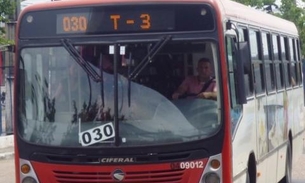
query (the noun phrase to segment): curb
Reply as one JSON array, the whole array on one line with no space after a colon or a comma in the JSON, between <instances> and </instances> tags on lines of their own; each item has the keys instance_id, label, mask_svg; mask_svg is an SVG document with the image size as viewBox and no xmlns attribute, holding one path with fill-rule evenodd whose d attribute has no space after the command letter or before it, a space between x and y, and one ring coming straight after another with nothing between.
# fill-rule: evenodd
<instances>
[{"instance_id":1,"label":"curb","mask_svg":"<svg viewBox=\"0 0 305 183\"><path fill-rule=\"evenodd\" d=\"M1 153L0 156L0 160L3 160L8 159L14 157L14 152L8 152L4 153Z\"/></svg>"},{"instance_id":2,"label":"curb","mask_svg":"<svg viewBox=\"0 0 305 183\"><path fill-rule=\"evenodd\" d=\"M13 147L14 145L14 136L12 135L9 135L5 136L0 136L0 148L2 148Z\"/></svg>"},{"instance_id":3,"label":"curb","mask_svg":"<svg viewBox=\"0 0 305 183\"><path fill-rule=\"evenodd\" d=\"M14 157L14 136L12 135L9 135L5 136L0 136L0 161L3 160L8 159Z\"/></svg>"}]
</instances>

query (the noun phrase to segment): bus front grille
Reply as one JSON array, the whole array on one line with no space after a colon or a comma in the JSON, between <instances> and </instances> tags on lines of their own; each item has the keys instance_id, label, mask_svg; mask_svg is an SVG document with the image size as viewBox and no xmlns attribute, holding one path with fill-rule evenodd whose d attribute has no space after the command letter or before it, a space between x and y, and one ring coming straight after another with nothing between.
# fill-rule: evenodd
<instances>
[{"instance_id":1,"label":"bus front grille","mask_svg":"<svg viewBox=\"0 0 305 183\"><path fill-rule=\"evenodd\" d=\"M123 182L136 183L180 183L183 177L184 170L180 169L174 170L169 170L147 171L127 171L121 174L115 175L115 172L106 172L98 171L97 168L93 168L96 170L91 172L83 171L53 171L54 175L56 178L56 182L61 183L107 183L120 182L125 183Z\"/></svg>"}]
</instances>

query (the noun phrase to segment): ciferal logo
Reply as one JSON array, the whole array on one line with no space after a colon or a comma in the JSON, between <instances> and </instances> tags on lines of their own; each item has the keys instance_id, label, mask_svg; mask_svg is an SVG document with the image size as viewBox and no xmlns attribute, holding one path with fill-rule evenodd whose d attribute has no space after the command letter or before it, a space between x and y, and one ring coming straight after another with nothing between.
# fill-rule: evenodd
<instances>
[{"instance_id":1,"label":"ciferal logo","mask_svg":"<svg viewBox=\"0 0 305 183\"><path fill-rule=\"evenodd\" d=\"M127 158L129 157L125 158L121 157L117 158L109 157L111 158L101 158L100 161L102 163L130 163L135 162L135 159L133 158Z\"/></svg>"},{"instance_id":2,"label":"ciferal logo","mask_svg":"<svg viewBox=\"0 0 305 183\"><path fill-rule=\"evenodd\" d=\"M121 170L119 169L115 169L117 170L113 171L112 175L114 180L118 181L122 181L125 177L125 173Z\"/></svg>"}]
</instances>

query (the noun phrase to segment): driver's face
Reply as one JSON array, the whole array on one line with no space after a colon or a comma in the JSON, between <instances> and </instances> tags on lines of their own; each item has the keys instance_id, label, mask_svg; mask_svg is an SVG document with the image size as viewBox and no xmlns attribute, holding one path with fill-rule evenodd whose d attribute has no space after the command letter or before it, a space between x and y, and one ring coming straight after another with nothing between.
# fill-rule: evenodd
<instances>
[{"instance_id":1,"label":"driver's face","mask_svg":"<svg viewBox=\"0 0 305 183\"><path fill-rule=\"evenodd\" d=\"M197 71L200 77L210 77L212 73L212 71L211 64L208 62L199 62L197 67Z\"/></svg>"}]
</instances>

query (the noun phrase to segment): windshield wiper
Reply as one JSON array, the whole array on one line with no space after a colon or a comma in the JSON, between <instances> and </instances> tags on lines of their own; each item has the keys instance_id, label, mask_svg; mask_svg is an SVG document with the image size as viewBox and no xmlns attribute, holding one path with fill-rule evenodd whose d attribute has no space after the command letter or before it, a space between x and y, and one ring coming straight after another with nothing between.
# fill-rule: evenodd
<instances>
[{"instance_id":1,"label":"windshield wiper","mask_svg":"<svg viewBox=\"0 0 305 183\"><path fill-rule=\"evenodd\" d=\"M131 91L131 83L129 78L128 80L128 105L130 108L131 99L130 101ZM128 66L128 75L129 75L131 68L132 57L132 53L129 53L129 58L128 63L129 61Z\"/></svg>"},{"instance_id":2,"label":"windshield wiper","mask_svg":"<svg viewBox=\"0 0 305 183\"><path fill-rule=\"evenodd\" d=\"M67 50L74 59L82 68L89 76L92 80L96 82L100 82L102 81L102 77L98 74L88 62L84 60L82 56L81 56L76 48L72 45L70 41L66 39L62 39L61 41L66 50Z\"/></svg>"},{"instance_id":3,"label":"windshield wiper","mask_svg":"<svg viewBox=\"0 0 305 183\"><path fill-rule=\"evenodd\" d=\"M100 69L100 73L101 75L100 76L103 81L103 76L104 78L103 73L102 67L103 65L103 56L101 52L100 57L100 62L98 63L100 63L99 67ZM104 84L105 83L101 82L101 94L102 106L104 109L105 104L104 106Z\"/></svg>"},{"instance_id":4,"label":"windshield wiper","mask_svg":"<svg viewBox=\"0 0 305 183\"><path fill-rule=\"evenodd\" d=\"M138 75L149 63L158 51L171 39L171 35L167 35L169 36L165 36L158 41L154 46L142 60L136 67L133 71L133 72L129 74L128 79L131 80L135 79Z\"/></svg>"}]
</instances>

